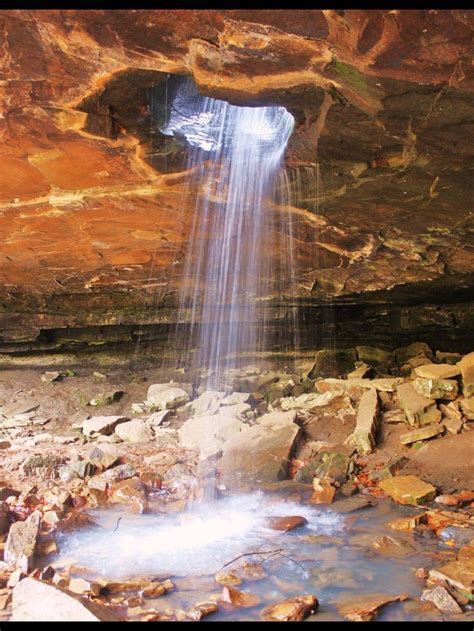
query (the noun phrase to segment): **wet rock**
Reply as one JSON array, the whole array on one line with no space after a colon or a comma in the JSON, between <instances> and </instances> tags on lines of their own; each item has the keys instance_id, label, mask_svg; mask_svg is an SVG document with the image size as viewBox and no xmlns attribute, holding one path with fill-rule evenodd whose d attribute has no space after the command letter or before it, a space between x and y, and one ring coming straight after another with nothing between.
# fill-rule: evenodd
<instances>
[{"instance_id":1,"label":"wet rock","mask_svg":"<svg viewBox=\"0 0 474 631\"><path fill-rule=\"evenodd\" d=\"M415 390L411 384L406 383L398 386L397 391L400 403L405 412L408 423L414 426L421 426L441 421L441 414L436 405L435 401L421 395Z\"/></svg>"},{"instance_id":2,"label":"wet rock","mask_svg":"<svg viewBox=\"0 0 474 631\"><path fill-rule=\"evenodd\" d=\"M416 342L408 346L399 348L394 351L394 355L398 365L401 366L405 364L415 357L425 357L432 361L434 358L433 352L427 344L420 342Z\"/></svg>"},{"instance_id":3,"label":"wet rock","mask_svg":"<svg viewBox=\"0 0 474 631\"><path fill-rule=\"evenodd\" d=\"M189 620L198 621L202 620L202 618L206 617L218 611L218 606L214 603L207 602L203 603L198 603L194 605L195 606L186 612L186 616Z\"/></svg>"},{"instance_id":4,"label":"wet rock","mask_svg":"<svg viewBox=\"0 0 474 631\"><path fill-rule=\"evenodd\" d=\"M407 445L412 443L429 439L444 433L444 426L438 423L434 423L434 424L421 427L406 433L400 436L400 441L402 445Z\"/></svg>"},{"instance_id":5,"label":"wet rock","mask_svg":"<svg viewBox=\"0 0 474 631\"><path fill-rule=\"evenodd\" d=\"M225 442L235 435L242 431L246 426L237 418L227 414L217 414L194 417L185 422L178 431L181 445L186 449L199 450L201 459L204 459L213 454L220 452Z\"/></svg>"},{"instance_id":6,"label":"wet rock","mask_svg":"<svg viewBox=\"0 0 474 631\"><path fill-rule=\"evenodd\" d=\"M336 350L324 349L316 352L314 365L308 375L308 379L314 379L330 377L339 377L346 374L352 370L357 360L357 355L355 349L338 349Z\"/></svg>"},{"instance_id":7,"label":"wet rock","mask_svg":"<svg viewBox=\"0 0 474 631\"><path fill-rule=\"evenodd\" d=\"M441 541L454 547L460 547L469 544L474 538L474 522L472 527L449 526L440 530L438 534Z\"/></svg>"},{"instance_id":8,"label":"wet rock","mask_svg":"<svg viewBox=\"0 0 474 631\"><path fill-rule=\"evenodd\" d=\"M313 595L305 595L303 596L297 596L277 604L266 606L260 613L260 617L266 621L278 621L291 622L302 621L310 615L318 610L319 604L317 597Z\"/></svg>"},{"instance_id":9,"label":"wet rock","mask_svg":"<svg viewBox=\"0 0 474 631\"><path fill-rule=\"evenodd\" d=\"M303 526L307 524L307 520L301 516L290 516L286 517L270 517L266 519L268 527L274 530L286 532L291 531L295 529Z\"/></svg>"},{"instance_id":10,"label":"wet rock","mask_svg":"<svg viewBox=\"0 0 474 631\"><path fill-rule=\"evenodd\" d=\"M347 482L343 484L342 484L339 489L339 493L345 497L351 497L359 492L359 488L356 483L351 482Z\"/></svg>"},{"instance_id":11,"label":"wet rock","mask_svg":"<svg viewBox=\"0 0 474 631\"><path fill-rule=\"evenodd\" d=\"M115 434L119 436L123 441L133 443L139 443L148 442L153 439L153 434L146 421L136 419L131 421L125 422L118 425L115 429Z\"/></svg>"},{"instance_id":12,"label":"wet rock","mask_svg":"<svg viewBox=\"0 0 474 631\"><path fill-rule=\"evenodd\" d=\"M147 492L155 492L161 489L162 485L162 479L159 475L152 471L145 471L140 474L140 478L141 482L145 485Z\"/></svg>"},{"instance_id":13,"label":"wet rock","mask_svg":"<svg viewBox=\"0 0 474 631\"><path fill-rule=\"evenodd\" d=\"M441 586L438 586L430 590L426 590L422 593L421 600L431 602L435 605L437 609L443 613L450 614L462 613L463 611L457 602L445 588Z\"/></svg>"},{"instance_id":14,"label":"wet rock","mask_svg":"<svg viewBox=\"0 0 474 631\"><path fill-rule=\"evenodd\" d=\"M363 393L361 397L357 414L356 427L350 439L351 444L355 446L359 455L365 455L371 453L375 447L375 439L378 427L379 411L379 406L377 392L373 388Z\"/></svg>"},{"instance_id":15,"label":"wet rock","mask_svg":"<svg viewBox=\"0 0 474 631\"><path fill-rule=\"evenodd\" d=\"M257 606L261 601L260 597L256 595L240 591L232 587L228 586L224 586L221 593L220 599L221 601L232 605L235 607L247 608L251 608Z\"/></svg>"},{"instance_id":16,"label":"wet rock","mask_svg":"<svg viewBox=\"0 0 474 631\"><path fill-rule=\"evenodd\" d=\"M348 621L361 622L367 622L373 620L377 615L381 608L391 603L405 600L408 597L404 594L395 596L374 594L375 595L361 595L358 597L350 598L338 606L339 613Z\"/></svg>"},{"instance_id":17,"label":"wet rock","mask_svg":"<svg viewBox=\"0 0 474 631\"><path fill-rule=\"evenodd\" d=\"M129 463L124 463L126 464L116 466L104 472L100 478L107 483L113 483L121 481L135 477L137 473L134 467ZM97 486L94 488L99 488L99 490L104 490Z\"/></svg>"},{"instance_id":18,"label":"wet rock","mask_svg":"<svg viewBox=\"0 0 474 631\"><path fill-rule=\"evenodd\" d=\"M187 392L171 382L167 384L154 384L149 387L147 394L147 399L146 404L153 407L157 410L175 409L188 402L190 398Z\"/></svg>"},{"instance_id":19,"label":"wet rock","mask_svg":"<svg viewBox=\"0 0 474 631\"><path fill-rule=\"evenodd\" d=\"M324 479L314 478L313 481L313 487L314 491L309 501L314 504L330 504L333 502L336 490L330 483L329 481Z\"/></svg>"},{"instance_id":20,"label":"wet rock","mask_svg":"<svg viewBox=\"0 0 474 631\"><path fill-rule=\"evenodd\" d=\"M470 600L474 600L474 560L470 559L464 559L449 562L440 567L430 570L429 575L429 582L433 584L442 583L454 588Z\"/></svg>"},{"instance_id":21,"label":"wet rock","mask_svg":"<svg viewBox=\"0 0 474 631\"><path fill-rule=\"evenodd\" d=\"M223 455L219 463L219 467L222 481L232 482L240 479L245 482L259 480L263 482L269 482L286 478L288 473L288 465L291 453L296 443L300 429L293 421L295 417L295 412L273 413L265 415L259 419L259 423L231 436L223 445Z\"/></svg>"},{"instance_id":22,"label":"wet rock","mask_svg":"<svg viewBox=\"0 0 474 631\"><path fill-rule=\"evenodd\" d=\"M80 622L99 621L119 621L120 619L112 610L100 604L78 596L73 595L59 588L30 577L22 579L13 590L12 603L12 621L42 622L66 622L76 621Z\"/></svg>"},{"instance_id":23,"label":"wet rock","mask_svg":"<svg viewBox=\"0 0 474 631\"><path fill-rule=\"evenodd\" d=\"M336 501L330 508L335 512L341 514L351 513L371 506L374 504L368 497L364 497L359 495L345 499Z\"/></svg>"},{"instance_id":24,"label":"wet rock","mask_svg":"<svg viewBox=\"0 0 474 631\"><path fill-rule=\"evenodd\" d=\"M457 557L459 561L474 561L474 540L467 545L461 547L458 553Z\"/></svg>"},{"instance_id":25,"label":"wet rock","mask_svg":"<svg viewBox=\"0 0 474 631\"><path fill-rule=\"evenodd\" d=\"M379 486L383 491L398 503L403 504L418 505L431 501L436 496L436 488L430 484L426 483L416 476L408 475L410 476L397 476L380 481Z\"/></svg>"},{"instance_id":26,"label":"wet rock","mask_svg":"<svg viewBox=\"0 0 474 631\"><path fill-rule=\"evenodd\" d=\"M408 461L408 460L405 456L399 456L389 461L385 466L380 469L373 471L369 472L368 479L372 481L382 480L394 476L400 472Z\"/></svg>"},{"instance_id":27,"label":"wet rock","mask_svg":"<svg viewBox=\"0 0 474 631\"><path fill-rule=\"evenodd\" d=\"M100 446L96 445L86 454L86 459L95 467L96 471L104 471L118 462L122 454L121 450L113 445L101 444Z\"/></svg>"},{"instance_id":28,"label":"wet rock","mask_svg":"<svg viewBox=\"0 0 474 631\"><path fill-rule=\"evenodd\" d=\"M380 555L391 557L403 557L414 553L416 550L410 543L398 538L387 536L382 536L372 543L373 547Z\"/></svg>"},{"instance_id":29,"label":"wet rock","mask_svg":"<svg viewBox=\"0 0 474 631\"><path fill-rule=\"evenodd\" d=\"M474 352L472 352L467 355L463 357L457 365L461 371L462 376L463 388L463 394L467 397L471 396L474 392Z\"/></svg>"},{"instance_id":30,"label":"wet rock","mask_svg":"<svg viewBox=\"0 0 474 631\"><path fill-rule=\"evenodd\" d=\"M326 478L342 484L346 481L352 467L353 467L353 463L350 457L340 452L327 452L322 454L321 459L322 460L321 464L317 466L314 472L315 477L321 478Z\"/></svg>"},{"instance_id":31,"label":"wet rock","mask_svg":"<svg viewBox=\"0 0 474 631\"><path fill-rule=\"evenodd\" d=\"M423 396L434 399L452 400L456 399L458 392L458 382L452 379L431 379L418 377L413 382L413 386L418 393Z\"/></svg>"},{"instance_id":32,"label":"wet rock","mask_svg":"<svg viewBox=\"0 0 474 631\"><path fill-rule=\"evenodd\" d=\"M26 573L31 569L33 564L36 544L39 532L41 520L41 512L35 511L23 522L15 522L10 528L4 552L4 559L12 568L19 568Z\"/></svg>"},{"instance_id":33,"label":"wet rock","mask_svg":"<svg viewBox=\"0 0 474 631\"><path fill-rule=\"evenodd\" d=\"M422 514L416 515L408 517L400 518L389 522L388 526L394 530L399 531L411 531L415 530L418 526L423 525L427 523L427 517L426 512Z\"/></svg>"},{"instance_id":34,"label":"wet rock","mask_svg":"<svg viewBox=\"0 0 474 631\"><path fill-rule=\"evenodd\" d=\"M236 575L230 572L225 572L221 571L214 576L214 580L220 585L229 587L233 587L241 584L242 580Z\"/></svg>"},{"instance_id":35,"label":"wet rock","mask_svg":"<svg viewBox=\"0 0 474 631\"><path fill-rule=\"evenodd\" d=\"M114 484L111 489L110 500L115 503L126 504L131 506L133 511L139 513L147 512L148 508L148 504L143 484L138 478L131 478Z\"/></svg>"},{"instance_id":36,"label":"wet rock","mask_svg":"<svg viewBox=\"0 0 474 631\"><path fill-rule=\"evenodd\" d=\"M117 425L129 421L129 417L119 416L96 416L86 420L82 424L82 431L86 436L90 436L95 433L106 435L112 434Z\"/></svg>"}]
</instances>

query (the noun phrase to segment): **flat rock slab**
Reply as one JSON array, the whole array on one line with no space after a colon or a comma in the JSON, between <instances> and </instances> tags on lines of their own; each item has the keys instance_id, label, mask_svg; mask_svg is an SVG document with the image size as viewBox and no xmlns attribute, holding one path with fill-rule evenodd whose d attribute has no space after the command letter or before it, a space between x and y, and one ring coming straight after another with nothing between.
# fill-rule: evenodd
<instances>
[{"instance_id":1,"label":"flat rock slab","mask_svg":"<svg viewBox=\"0 0 474 631\"><path fill-rule=\"evenodd\" d=\"M129 421L129 418L124 416L96 416L86 420L82 424L82 432L87 436L97 433L104 435L108 435L112 434L118 424Z\"/></svg>"},{"instance_id":2,"label":"flat rock slab","mask_svg":"<svg viewBox=\"0 0 474 631\"><path fill-rule=\"evenodd\" d=\"M121 620L112 610L102 605L68 592L62 589L35 579L27 577L20 581L13 590L12 599L12 621L42 622L68 622L117 621Z\"/></svg>"},{"instance_id":3,"label":"flat rock slab","mask_svg":"<svg viewBox=\"0 0 474 631\"><path fill-rule=\"evenodd\" d=\"M337 513L344 514L349 513L372 506L374 501L366 497L359 496L355 496L346 499L337 501L333 504L331 504L330 509Z\"/></svg>"},{"instance_id":4,"label":"flat rock slab","mask_svg":"<svg viewBox=\"0 0 474 631\"><path fill-rule=\"evenodd\" d=\"M231 484L237 481L245 482L254 481L270 482L285 479L287 475L290 456L300 432L300 428L290 420L296 416L295 412L287 413L274 413L263 416L258 424L237 433L230 437L223 445L223 455L219 463L219 469L222 481L226 481Z\"/></svg>"},{"instance_id":5,"label":"flat rock slab","mask_svg":"<svg viewBox=\"0 0 474 631\"><path fill-rule=\"evenodd\" d=\"M204 459L213 454L220 452L225 442L235 434L237 434L248 427L239 418L223 413L218 414L197 416L186 421L178 431L180 442L184 449L199 450L201 459Z\"/></svg>"},{"instance_id":6,"label":"flat rock slab","mask_svg":"<svg viewBox=\"0 0 474 631\"><path fill-rule=\"evenodd\" d=\"M312 595L306 595L304 596L297 596L277 604L267 606L261 611L260 616L264 621L294 622L303 620L318 609L319 605L318 599Z\"/></svg>"},{"instance_id":7,"label":"flat rock slab","mask_svg":"<svg viewBox=\"0 0 474 631\"><path fill-rule=\"evenodd\" d=\"M341 604L337 605L339 613L348 621L361 622L365 622L373 620L381 608L391 603L406 600L406 594L393 596L389 595L372 594L374 595L361 595L357 597L351 597L347 599Z\"/></svg>"},{"instance_id":8,"label":"flat rock slab","mask_svg":"<svg viewBox=\"0 0 474 631\"><path fill-rule=\"evenodd\" d=\"M449 379L457 376L461 374L460 367L447 364L425 364L414 369L417 376L422 378L429 379Z\"/></svg>"},{"instance_id":9,"label":"flat rock slab","mask_svg":"<svg viewBox=\"0 0 474 631\"><path fill-rule=\"evenodd\" d=\"M437 408L435 401L419 394L411 384L405 383L397 387L400 404L404 411L409 424L415 426L425 425L437 422L441 419L441 413Z\"/></svg>"},{"instance_id":10,"label":"flat rock slab","mask_svg":"<svg viewBox=\"0 0 474 631\"><path fill-rule=\"evenodd\" d=\"M410 475L408 476L397 476L380 481L379 486L383 491L398 503L402 504L417 505L431 501L436 496L436 488L415 476Z\"/></svg>"},{"instance_id":11,"label":"flat rock slab","mask_svg":"<svg viewBox=\"0 0 474 631\"><path fill-rule=\"evenodd\" d=\"M408 542L399 538L388 536L382 536L373 542L372 546L378 553L384 556L393 557L397 558L406 556L415 552L417 550Z\"/></svg>"},{"instance_id":12,"label":"flat rock slab","mask_svg":"<svg viewBox=\"0 0 474 631\"><path fill-rule=\"evenodd\" d=\"M435 424L422 427L411 431L404 434L400 436L400 440L401 444L405 445L424 440L434 437L444 432L444 426L436 422Z\"/></svg>"},{"instance_id":13,"label":"flat rock slab","mask_svg":"<svg viewBox=\"0 0 474 631\"><path fill-rule=\"evenodd\" d=\"M377 390L371 388L365 392L361 397L357 414L356 426L350 441L356 448L359 455L365 455L371 453L375 447L375 439L378 427L378 414L379 410Z\"/></svg>"}]
</instances>

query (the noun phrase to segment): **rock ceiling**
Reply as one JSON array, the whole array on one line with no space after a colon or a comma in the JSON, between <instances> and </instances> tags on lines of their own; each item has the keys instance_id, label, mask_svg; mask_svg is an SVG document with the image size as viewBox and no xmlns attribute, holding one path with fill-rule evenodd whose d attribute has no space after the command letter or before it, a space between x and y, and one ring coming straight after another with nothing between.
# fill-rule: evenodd
<instances>
[{"instance_id":1,"label":"rock ceiling","mask_svg":"<svg viewBox=\"0 0 474 631\"><path fill-rule=\"evenodd\" d=\"M192 207L183 203L188 178L179 147L164 143L150 132L146 89L163 84L169 73L193 77L201 92L239 104L284 104L298 121L285 160L291 194L289 208L270 207L270 216L291 216L298 272L282 298L316 304L322 300L334 303L465 301L472 297L474 270L474 217L472 206L474 155L474 11L449 10L223 10L1 10L0 15L0 148L2 164L0 171L0 338L5 342L35 340L41 331L69 326L79 327L170 320L179 290L180 270L192 219ZM279 252L271 253L278 271ZM273 229L285 231L284 219Z\"/></svg>"}]
</instances>

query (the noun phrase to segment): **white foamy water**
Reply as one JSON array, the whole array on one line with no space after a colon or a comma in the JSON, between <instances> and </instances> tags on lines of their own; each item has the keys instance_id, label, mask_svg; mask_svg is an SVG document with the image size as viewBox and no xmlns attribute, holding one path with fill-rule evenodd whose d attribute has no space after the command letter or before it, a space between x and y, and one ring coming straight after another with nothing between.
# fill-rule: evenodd
<instances>
[{"instance_id":1,"label":"white foamy water","mask_svg":"<svg viewBox=\"0 0 474 631\"><path fill-rule=\"evenodd\" d=\"M178 515L135 515L127 512L101 511L93 515L100 527L86 529L74 534L64 535L60 541L60 556L53 565L60 567L71 562L95 571L102 576L120 578L157 575L181 576L203 574L208 575L213 574L225 564L242 554L255 551L274 550L285 546L293 535L275 531L268 528L265 521L268 516L301 515L309 521L306 527L311 533L330 534L342 531L343 519L334 513L256 493L203 505ZM122 518L117 529L114 533L118 516Z\"/></svg>"}]
</instances>

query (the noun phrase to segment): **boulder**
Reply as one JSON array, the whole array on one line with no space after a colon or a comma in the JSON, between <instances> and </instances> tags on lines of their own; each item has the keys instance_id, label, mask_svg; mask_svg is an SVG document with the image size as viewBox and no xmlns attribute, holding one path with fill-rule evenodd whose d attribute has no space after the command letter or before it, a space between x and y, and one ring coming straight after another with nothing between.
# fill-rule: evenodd
<instances>
[{"instance_id":1,"label":"boulder","mask_svg":"<svg viewBox=\"0 0 474 631\"><path fill-rule=\"evenodd\" d=\"M389 372L395 365L395 360L393 354L390 352L379 348L361 345L356 347L356 351L358 360L376 368L382 372Z\"/></svg>"},{"instance_id":2,"label":"boulder","mask_svg":"<svg viewBox=\"0 0 474 631\"><path fill-rule=\"evenodd\" d=\"M420 395L433 399L455 400L458 394L458 384L456 380L450 379L437 379L417 377L413 382L413 386Z\"/></svg>"},{"instance_id":3,"label":"boulder","mask_svg":"<svg viewBox=\"0 0 474 631\"><path fill-rule=\"evenodd\" d=\"M294 516L282 517L275 516L267 518L267 524L270 529L279 531L288 532L305 525L308 523L305 517L299 516Z\"/></svg>"},{"instance_id":4,"label":"boulder","mask_svg":"<svg viewBox=\"0 0 474 631\"><path fill-rule=\"evenodd\" d=\"M146 421L149 427L153 429L153 428L158 427L170 419L173 413L169 410L163 410L152 413L147 417Z\"/></svg>"},{"instance_id":5,"label":"boulder","mask_svg":"<svg viewBox=\"0 0 474 631\"><path fill-rule=\"evenodd\" d=\"M231 436L223 445L223 455L219 465L221 479L230 483L240 480L244 482L251 481L260 481L269 482L287 478L289 461L301 429L293 421L296 416L296 412L274 412L261 417L257 424Z\"/></svg>"},{"instance_id":6,"label":"boulder","mask_svg":"<svg viewBox=\"0 0 474 631\"><path fill-rule=\"evenodd\" d=\"M110 494L110 500L115 503L131 505L133 511L139 513L147 512L148 508L148 504L144 486L138 478L131 478L119 482L113 485Z\"/></svg>"},{"instance_id":7,"label":"boulder","mask_svg":"<svg viewBox=\"0 0 474 631\"><path fill-rule=\"evenodd\" d=\"M463 558L455 561L451 561L439 567L430 570L429 575L429 580L435 583L443 582L454 588L470 600L474 600L474 559L470 558Z\"/></svg>"},{"instance_id":8,"label":"boulder","mask_svg":"<svg viewBox=\"0 0 474 631\"><path fill-rule=\"evenodd\" d=\"M82 597L74 595L62 589L33 578L27 577L20 581L13 590L12 601L12 621L41 622L63 622L120 621L120 619L110 608Z\"/></svg>"},{"instance_id":9,"label":"boulder","mask_svg":"<svg viewBox=\"0 0 474 631\"><path fill-rule=\"evenodd\" d=\"M408 542L399 538L388 536L381 536L373 542L372 546L380 555L391 557L403 557L413 553L417 550Z\"/></svg>"},{"instance_id":10,"label":"boulder","mask_svg":"<svg viewBox=\"0 0 474 631\"><path fill-rule=\"evenodd\" d=\"M342 484L346 481L353 463L350 457L343 453L339 452L324 452L321 457L321 462L314 470L314 475L321 479L326 478L329 480Z\"/></svg>"},{"instance_id":11,"label":"boulder","mask_svg":"<svg viewBox=\"0 0 474 631\"><path fill-rule=\"evenodd\" d=\"M398 365L401 366L407 363L412 359L419 356L428 358L432 361L434 358L433 352L427 344L419 342L412 343L408 346L399 348L394 351L394 355Z\"/></svg>"},{"instance_id":12,"label":"boulder","mask_svg":"<svg viewBox=\"0 0 474 631\"><path fill-rule=\"evenodd\" d=\"M82 432L87 436L97 433L104 435L111 435L118 424L129 421L129 417L119 416L96 416L86 420L82 424Z\"/></svg>"},{"instance_id":13,"label":"boulder","mask_svg":"<svg viewBox=\"0 0 474 631\"><path fill-rule=\"evenodd\" d=\"M408 423L413 426L418 426L425 425L441 421L441 413L438 409L434 400L421 395L415 390L411 384L405 383L397 387L397 392L401 406L405 413Z\"/></svg>"},{"instance_id":14,"label":"boulder","mask_svg":"<svg viewBox=\"0 0 474 631\"><path fill-rule=\"evenodd\" d=\"M385 479L379 482L379 487L388 495L397 502L401 504L419 505L431 501L436 496L436 488L415 476L410 475L408 476L397 476Z\"/></svg>"},{"instance_id":15,"label":"boulder","mask_svg":"<svg viewBox=\"0 0 474 631\"><path fill-rule=\"evenodd\" d=\"M205 459L211 455L220 452L224 443L235 434L240 432L246 427L238 418L226 414L221 413L213 415L201 416L194 417L185 422L178 431L181 445L187 449L199 450L201 459Z\"/></svg>"},{"instance_id":16,"label":"boulder","mask_svg":"<svg viewBox=\"0 0 474 631\"><path fill-rule=\"evenodd\" d=\"M7 503L3 501L0 501L0 536L1 536L7 533L10 527L9 508Z\"/></svg>"},{"instance_id":17,"label":"boulder","mask_svg":"<svg viewBox=\"0 0 474 631\"><path fill-rule=\"evenodd\" d=\"M314 364L308 376L310 379L314 379L330 377L339 377L346 374L352 370L358 358L355 349L324 349L316 352Z\"/></svg>"},{"instance_id":18,"label":"boulder","mask_svg":"<svg viewBox=\"0 0 474 631\"><path fill-rule=\"evenodd\" d=\"M461 408L463 412L464 415L468 421L470 421L474 420L474 397L470 397L472 398L468 398L461 401Z\"/></svg>"},{"instance_id":19,"label":"boulder","mask_svg":"<svg viewBox=\"0 0 474 631\"><path fill-rule=\"evenodd\" d=\"M5 547L4 556L5 562L13 568L20 568L22 571L27 572L32 569L34 559L35 549L41 522L41 512L35 511L24 521L15 522L10 528Z\"/></svg>"},{"instance_id":20,"label":"boulder","mask_svg":"<svg viewBox=\"0 0 474 631\"><path fill-rule=\"evenodd\" d=\"M463 357L457 365L461 371L462 378L463 384L463 393L467 398L474 393L474 352L472 352L467 355Z\"/></svg>"},{"instance_id":21,"label":"boulder","mask_svg":"<svg viewBox=\"0 0 474 631\"><path fill-rule=\"evenodd\" d=\"M153 384L148 388L146 404L158 410L174 409L183 405L188 402L190 398L187 392L177 385L171 382L167 384Z\"/></svg>"},{"instance_id":22,"label":"boulder","mask_svg":"<svg viewBox=\"0 0 474 631\"><path fill-rule=\"evenodd\" d=\"M146 421L137 419L119 424L115 429L115 434L119 436L123 441L133 443L142 443L151 441L153 437L152 431Z\"/></svg>"}]
</instances>

